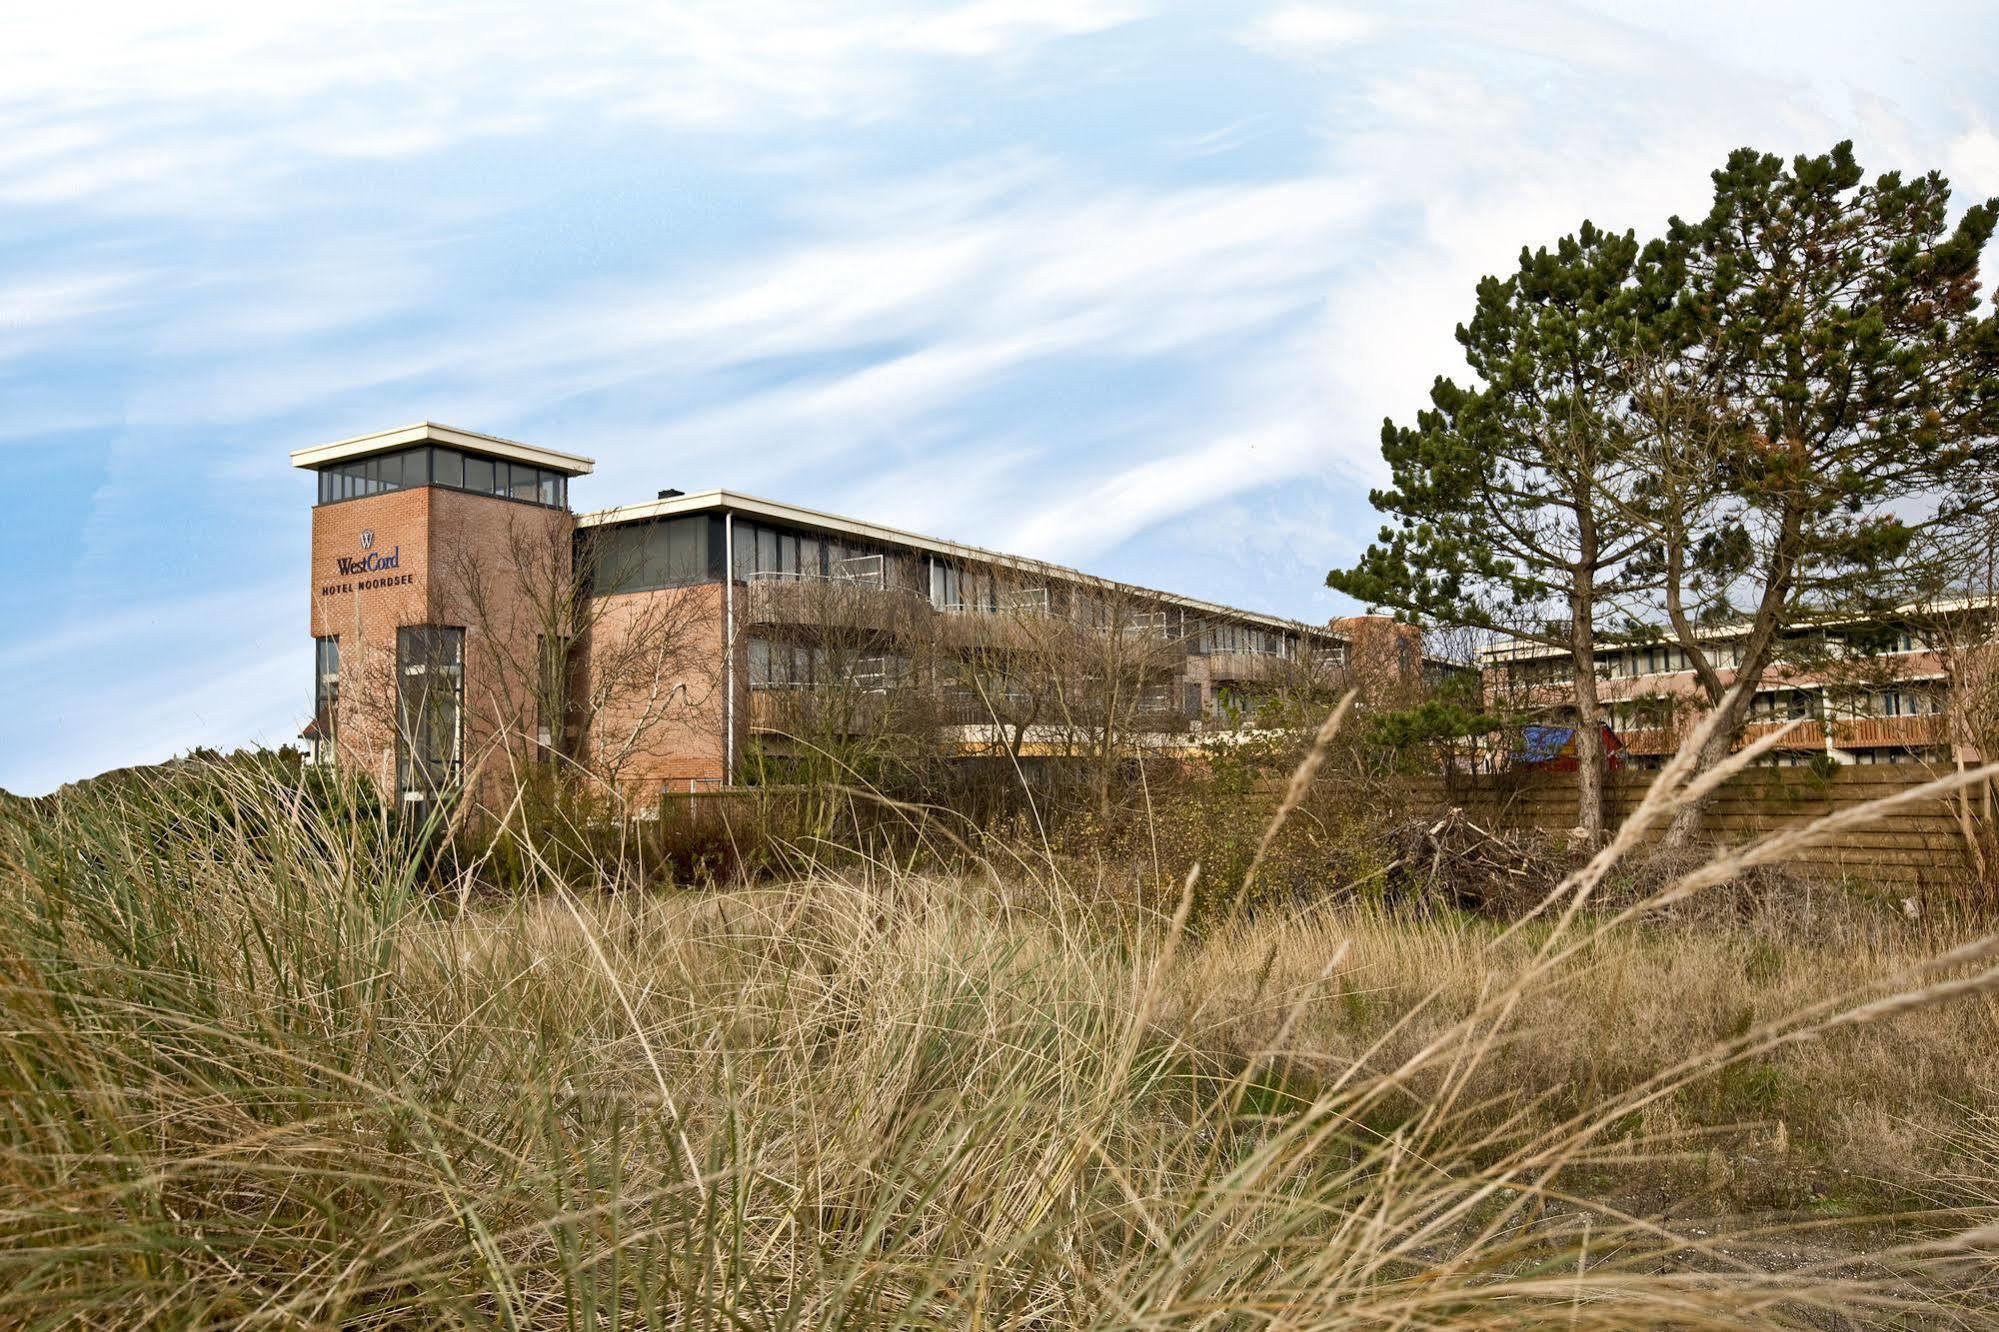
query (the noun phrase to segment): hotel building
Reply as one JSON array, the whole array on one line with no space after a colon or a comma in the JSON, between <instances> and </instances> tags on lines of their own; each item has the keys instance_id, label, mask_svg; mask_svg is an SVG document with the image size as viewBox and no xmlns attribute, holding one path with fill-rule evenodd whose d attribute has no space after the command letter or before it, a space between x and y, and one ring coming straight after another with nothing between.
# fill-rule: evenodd
<instances>
[{"instance_id":1,"label":"hotel building","mask_svg":"<svg viewBox=\"0 0 1999 1332\"><path fill-rule=\"evenodd\" d=\"M1409 630L1366 617L1322 627L1105 580L1071 569L724 490L663 492L645 502L577 514L570 509L570 483L592 472L592 459L428 423L295 451L292 464L317 475L311 549L310 624L315 643L315 709L305 734L318 758L363 770L406 805L470 786L481 800L504 800L521 764L560 755L607 776L627 797L731 785L745 777L746 754L783 750L804 715L835 729L873 724L894 708L920 703L960 753L993 742L996 721L1019 703L1009 740L1015 752L1060 752L1064 734L1103 719L1073 698L1075 684L1115 696L1128 733L1169 752L1238 717L1259 693L1301 676L1330 680L1349 668L1349 644L1362 644L1400 678L1418 679L1426 666ZM836 693L864 704L834 717Z\"/></svg>"},{"instance_id":2,"label":"hotel building","mask_svg":"<svg viewBox=\"0 0 1999 1332\"><path fill-rule=\"evenodd\" d=\"M1950 656L1947 645L1930 641L1941 627L1971 631L1959 637L1983 637L1985 606L1967 601L1919 615L1914 610L1864 623L1842 622L1790 631L1757 687L1739 743L1746 744L1794 721L1799 723L1764 761L1792 767L1821 757L1840 764L1937 763L1976 758L1974 748L1953 731ZM1624 758L1631 766L1657 768L1677 747L1687 725L1706 703L1691 662L1677 643L1601 647L1596 653L1598 692L1606 722L1625 745ZM1486 698L1545 720L1572 723L1572 657L1567 651L1515 640L1487 647L1482 655ZM1724 683L1733 683L1747 629L1719 625L1703 638L1700 645Z\"/></svg>"}]
</instances>

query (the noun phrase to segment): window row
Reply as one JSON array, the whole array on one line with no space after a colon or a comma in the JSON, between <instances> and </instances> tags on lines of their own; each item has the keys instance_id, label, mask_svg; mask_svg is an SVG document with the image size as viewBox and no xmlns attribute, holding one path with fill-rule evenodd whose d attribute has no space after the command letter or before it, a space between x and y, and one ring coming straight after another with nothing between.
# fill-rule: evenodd
<instances>
[{"instance_id":1,"label":"window row","mask_svg":"<svg viewBox=\"0 0 1999 1332\"><path fill-rule=\"evenodd\" d=\"M1295 641L1294 636L1280 630L1238 623L1212 623L1206 624L1202 639L1202 651L1209 653L1237 653L1283 657L1291 657Z\"/></svg>"},{"instance_id":2,"label":"window row","mask_svg":"<svg viewBox=\"0 0 1999 1332\"><path fill-rule=\"evenodd\" d=\"M721 581L724 548L723 521L719 515L698 514L588 529L579 533L577 555L579 573L598 594L614 594Z\"/></svg>"},{"instance_id":3,"label":"window row","mask_svg":"<svg viewBox=\"0 0 1999 1332\"><path fill-rule=\"evenodd\" d=\"M1854 752L1852 760L1857 765L1874 765L1932 763L1945 766L1951 762L1948 750L1933 748L1886 747L1861 749Z\"/></svg>"},{"instance_id":4,"label":"window row","mask_svg":"<svg viewBox=\"0 0 1999 1332\"><path fill-rule=\"evenodd\" d=\"M902 685L910 674L908 658L892 653L857 655L820 646L752 638L747 641L748 670L752 689L787 689L849 687L866 692L875 692Z\"/></svg>"},{"instance_id":5,"label":"window row","mask_svg":"<svg viewBox=\"0 0 1999 1332\"><path fill-rule=\"evenodd\" d=\"M568 476L560 472L468 453L449 447L425 445L338 463L318 471L318 503L325 504L427 485L434 485L559 508L566 508Z\"/></svg>"},{"instance_id":6,"label":"window row","mask_svg":"<svg viewBox=\"0 0 1999 1332\"><path fill-rule=\"evenodd\" d=\"M886 585L888 559L878 547L840 537L778 527L753 521L738 520L733 527L734 578L740 581L775 578L840 578L877 586Z\"/></svg>"},{"instance_id":7,"label":"window row","mask_svg":"<svg viewBox=\"0 0 1999 1332\"><path fill-rule=\"evenodd\" d=\"M1858 716L1890 718L1936 715L1946 710L1944 693L1936 688L1892 688L1870 691L1860 697Z\"/></svg>"},{"instance_id":8,"label":"window row","mask_svg":"<svg viewBox=\"0 0 1999 1332\"><path fill-rule=\"evenodd\" d=\"M1757 692L1751 700L1747 712L1748 719L1752 722L1786 721L1820 717L1822 713L1821 696L1813 691L1797 689L1781 689Z\"/></svg>"}]
</instances>

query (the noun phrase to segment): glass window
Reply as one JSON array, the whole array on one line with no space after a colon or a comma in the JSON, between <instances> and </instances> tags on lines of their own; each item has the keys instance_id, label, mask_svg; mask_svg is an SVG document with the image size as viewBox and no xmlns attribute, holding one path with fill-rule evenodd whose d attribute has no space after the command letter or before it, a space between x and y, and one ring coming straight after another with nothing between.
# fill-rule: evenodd
<instances>
[{"instance_id":1,"label":"glass window","mask_svg":"<svg viewBox=\"0 0 1999 1332\"><path fill-rule=\"evenodd\" d=\"M708 564L706 542L708 525L702 517L689 517L671 520L659 525L667 551L666 570L667 580L676 585L690 585L704 580Z\"/></svg>"},{"instance_id":2,"label":"glass window","mask_svg":"<svg viewBox=\"0 0 1999 1332\"><path fill-rule=\"evenodd\" d=\"M595 594L608 595L636 589L644 582L642 530L634 526L615 526L577 533L574 556L579 572Z\"/></svg>"},{"instance_id":3,"label":"glass window","mask_svg":"<svg viewBox=\"0 0 1999 1332\"><path fill-rule=\"evenodd\" d=\"M465 457L458 450L440 447L433 450L433 479L435 484L455 488L463 488L465 483Z\"/></svg>"},{"instance_id":4,"label":"glass window","mask_svg":"<svg viewBox=\"0 0 1999 1332\"><path fill-rule=\"evenodd\" d=\"M536 469L516 463L510 465L511 484L509 494L514 499L528 501L537 501L539 497L539 473Z\"/></svg>"},{"instance_id":5,"label":"glass window","mask_svg":"<svg viewBox=\"0 0 1999 1332\"><path fill-rule=\"evenodd\" d=\"M339 640L337 636L315 637L315 685L313 722L317 733L314 739L315 750L321 745L331 746L337 736L339 676Z\"/></svg>"},{"instance_id":6,"label":"glass window","mask_svg":"<svg viewBox=\"0 0 1999 1332\"><path fill-rule=\"evenodd\" d=\"M463 628L421 625L400 627L397 632L397 734L399 799L406 804L421 804L456 788L462 770Z\"/></svg>"},{"instance_id":7,"label":"glass window","mask_svg":"<svg viewBox=\"0 0 1999 1332\"><path fill-rule=\"evenodd\" d=\"M463 461L463 487L471 492L489 494L494 491L496 463L491 459L467 455Z\"/></svg>"}]
</instances>

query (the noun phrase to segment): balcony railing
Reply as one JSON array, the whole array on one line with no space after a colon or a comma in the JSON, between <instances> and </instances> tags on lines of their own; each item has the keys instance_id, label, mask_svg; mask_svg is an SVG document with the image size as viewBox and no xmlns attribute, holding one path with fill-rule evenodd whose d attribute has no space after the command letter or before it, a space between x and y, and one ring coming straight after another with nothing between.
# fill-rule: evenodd
<instances>
[{"instance_id":1,"label":"balcony railing","mask_svg":"<svg viewBox=\"0 0 1999 1332\"><path fill-rule=\"evenodd\" d=\"M1687 727L1613 728L1628 753L1634 756L1662 755L1675 752L1692 724ZM1781 751L1823 751L1826 746L1826 724L1816 719L1805 719L1776 746ZM1790 724L1788 720L1752 722L1744 727L1736 747L1743 747Z\"/></svg>"},{"instance_id":2,"label":"balcony railing","mask_svg":"<svg viewBox=\"0 0 1999 1332\"><path fill-rule=\"evenodd\" d=\"M1833 744L1840 748L1907 747L1926 748L1942 745L1947 741L1946 717L1940 714L1838 720L1833 723Z\"/></svg>"},{"instance_id":3,"label":"balcony railing","mask_svg":"<svg viewBox=\"0 0 1999 1332\"><path fill-rule=\"evenodd\" d=\"M754 574L747 578L741 613L745 624L864 629L886 632L924 612L927 602L912 591L884 585L878 566L871 573L799 574Z\"/></svg>"},{"instance_id":4,"label":"balcony railing","mask_svg":"<svg viewBox=\"0 0 1999 1332\"><path fill-rule=\"evenodd\" d=\"M1290 659L1276 654L1241 651L1211 651L1198 654L1198 659L1205 663L1209 679L1213 681L1251 682L1268 680L1278 675L1286 668Z\"/></svg>"}]
</instances>

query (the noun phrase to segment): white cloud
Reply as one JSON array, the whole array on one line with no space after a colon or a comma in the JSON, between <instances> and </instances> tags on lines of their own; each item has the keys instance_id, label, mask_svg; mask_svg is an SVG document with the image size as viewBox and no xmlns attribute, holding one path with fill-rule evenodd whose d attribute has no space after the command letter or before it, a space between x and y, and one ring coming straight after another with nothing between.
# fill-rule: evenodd
<instances>
[{"instance_id":1,"label":"white cloud","mask_svg":"<svg viewBox=\"0 0 1999 1332\"><path fill-rule=\"evenodd\" d=\"M1969 203L1999 194L1999 135L1981 121L1951 141L1948 147L1946 173L1950 179L1959 203Z\"/></svg>"},{"instance_id":2,"label":"white cloud","mask_svg":"<svg viewBox=\"0 0 1999 1332\"><path fill-rule=\"evenodd\" d=\"M921 88L930 63L1015 62L1046 41L1114 28L1138 12L1120 0L972 1L940 10L919 4L876 3L832 9L798 0L663 5L627 0L552 6L521 0L491 6L374 0L318 8L196 0L165 7L128 0L83 0L73 5L12 8L0 21L0 202L42 205L85 203L121 212L206 212L217 207L274 208L274 185L311 159L426 155L479 136L531 133L566 115L738 132L796 121L873 122L902 109Z\"/></svg>"},{"instance_id":3,"label":"white cloud","mask_svg":"<svg viewBox=\"0 0 1999 1332\"><path fill-rule=\"evenodd\" d=\"M1292 4L1273 10L1260 17L1245 35L1244 40L1257 49L1289 56L1316 55L1362 42L1379 31L1382 24L1372 15L1342 6L1306 4Z\"/></svg>"},{"instance_id":4,"label":"white cloud","mask_svg":"<svg viewBox=\"0 0 1999 1332\"><path fill-rule=\"evenodd\" d=\"M144 275L130 271L72 273L25 278L0 286L0 328L16 333L43 329L92 316L130 303Z\"/></svg>"}]
</instances>

